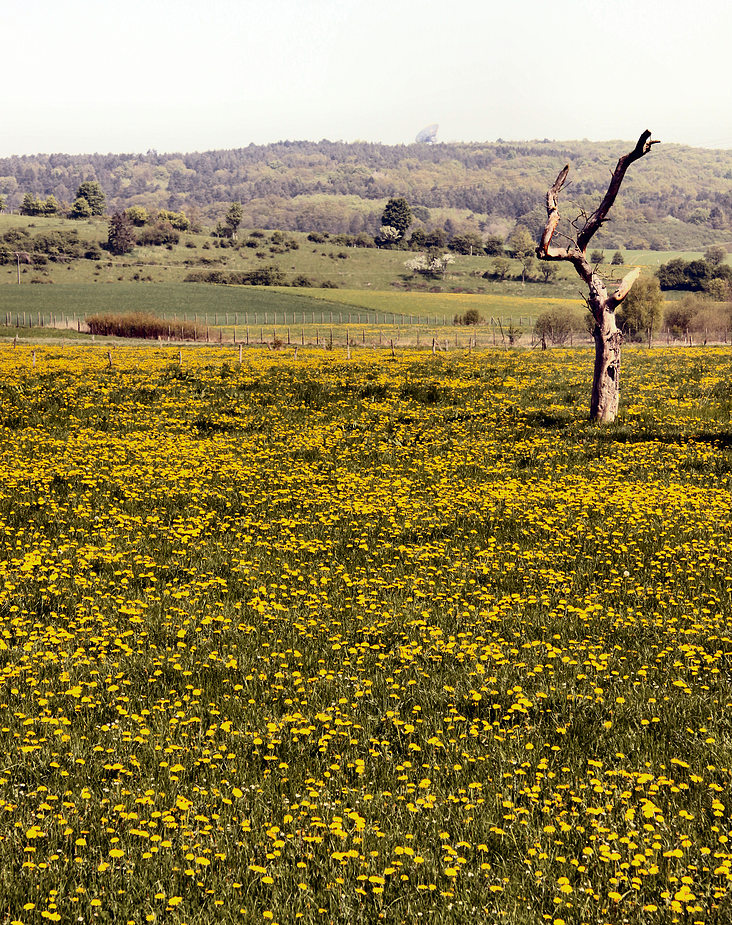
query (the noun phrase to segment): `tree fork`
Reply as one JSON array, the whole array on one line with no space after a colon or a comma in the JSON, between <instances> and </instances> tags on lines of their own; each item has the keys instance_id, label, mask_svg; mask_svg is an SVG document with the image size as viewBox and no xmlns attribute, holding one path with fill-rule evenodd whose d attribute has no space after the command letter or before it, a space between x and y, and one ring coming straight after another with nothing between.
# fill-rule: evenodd
<instances>
[{"instance_id":1,"label":"tree fork","mask_svg":"<svg viewBox=\"0 0 732 925\"><path fill-rule=\"evenodd\" d=\"M569 164L564 167L546 194L547 221L536 254L540 260L557 260L570 262L589 289L587 305L595 321L593 336L595 343L595 360L590 409L590 420L606 423L614 421L617 414L620 392L620 369L622 334L615 323L615 311L627 295L640 272L638 267L625 276L614 293L608 294L603 280L586 257L586 250L591 239L603 224L616 198L628 167L635 161L647 154L658 141L652 140L650 131L646 130L641 134L634 149L619 159L602 202L575 237L564 236L568 243L563 247L551 246L560 222L558 198L569 174Z\"/></svg>"}]
</instances>

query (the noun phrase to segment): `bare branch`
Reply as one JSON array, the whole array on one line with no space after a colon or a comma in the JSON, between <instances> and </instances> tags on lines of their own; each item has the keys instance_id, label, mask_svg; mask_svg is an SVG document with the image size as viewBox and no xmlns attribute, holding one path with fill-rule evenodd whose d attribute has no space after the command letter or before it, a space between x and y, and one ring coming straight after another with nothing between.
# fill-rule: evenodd
<instances>
[{"instance_id":1,"label":"bare branch","mask_svg":"<svg viewBox=\"0 0 732 925\"><path fill-rule=\"evenodd\" d=\"M539 249L542 253L546 254L552 238L560 221L560 216L558 211L555 210L550 213L540 242Z\"/></svg>"},{"instance_id":2,"label":"bare branch","mask_svg":"<svg viewBox=\"0 0 732 925\"><path fill-rule=\"evenodd\" d=\"M555 259L567 259L566 254L560 256L559 252L549 255L549 245L560 220L558 208L558 196L566 181L569 170L568 163L558 175L552 187L548 190L546 195L547 221L536 256L547 258L551 256Z\"/></svg>"},{"instance_id":3,"label":"bare branch","mask_svg":"<svg viewBox=\"0 0 732 925\"><path fill-rule=\"evenodd\" d=\"M553 186L547 191L547 207L548 213L552 208L556 209L558 196L562 189L566 181L569 171L569 164L567 164L558 175Z\"/></svg>"},{"instance_id":4,"label":"bare branch","mask_svg":"<svg viewBox=\"0 0 732 925\"><path fill-rule=\"evenodd\" d=\"M580 232L577 243L579 248L584 251L588 245L590 240L603 223L616 198L628 167L651 150L651 146L660 142L651 139L651 132L647 129L641 135L634 149L626 155L621 156L612 175L608 189L598 209L591 215L582 231Z\"/></svg>"},{"instance_id":5,"label":"bare branch","mask_svg":"<svg viewBox=\"0 0 732 925\"><path fill-rule=\"evenodd\" d=\"M632 286L638 278L641 271L640 267L636 267L623 277L620 285L616 290L609 298L607 302L607 308L610 310L615 310L627 296Z\"/></svg>"}]
</instances>

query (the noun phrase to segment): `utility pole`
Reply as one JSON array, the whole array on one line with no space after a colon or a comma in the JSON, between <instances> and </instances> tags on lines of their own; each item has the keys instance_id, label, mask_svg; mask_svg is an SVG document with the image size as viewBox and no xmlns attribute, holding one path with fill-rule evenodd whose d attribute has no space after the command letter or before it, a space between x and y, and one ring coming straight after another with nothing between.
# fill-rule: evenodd
<instances>
[{"instance_id":1,"label":"utility pole","mask_svg":"<svg viewBox=\"0 0 732 925\"><path fill-rule=\"evenodd\" d=\"M20 276L20 266L21 262L29 264L31 263L31 258L29 253L25 252L14 252L14 256L16 257L17 265L17 281L19 285L21 281Z\"/></svg>"}]
</instances>

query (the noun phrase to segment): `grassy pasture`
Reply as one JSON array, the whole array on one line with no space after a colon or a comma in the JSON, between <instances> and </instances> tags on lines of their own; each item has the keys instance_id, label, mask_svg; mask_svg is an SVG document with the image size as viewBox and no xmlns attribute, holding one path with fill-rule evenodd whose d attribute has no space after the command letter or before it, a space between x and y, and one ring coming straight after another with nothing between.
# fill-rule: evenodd
<instances>
[{"instance_id":1,"label":"grassy pasture","mask_svg":"<svg viewBox=\"0 0 732 925\"><path fill-rule=\"evenodd\" d=\"M105 254L98 260L78 259L63 263L50 262L39 268L21 267L21 277L24 284L33 279L61 284L118 284L180 283L192 270L213 269L245 271L268 265L277 266L289 280L299 275L308 276L317 287L328 279L343 289L390 291L406 288L452 292L466 290L513 298L577 298L580 286L571 267L559 265L557 281L548 285L537 280L523 284L517 278L501 282L482 276L493 269L493 258L486 256L457 256L444 280L424 280L410 276L403 263L415 255L409 251L347 248L328 241L318 244L308 241L305 233L288 233L287 237L297 242L298 248L281 253L271 244L271 231L252 248L242 246L249 236L248 229L239 232L240 248L218 248L209 234L182 234L178 244L167 247L139 247L121 259ZM103 242L106 238L106 220L75 222L65 219L0 215L0 233L13 228L23 228L32 233L76 230L84 241ZM653 268L677 255L689 259L700 254L674 252L624 251L628 267L637 264ZM17 269L14 264L0 267L0 284L17 284ZM609 275L620 277L623 267L605 267ZM511 273L515 276L521 270L518 261L513 261ZM606 260L611 260L612 252L605 251Z\"/></svg>"},{"instance_id":2,"label":"grassy pasture","mask_svg":"<svg viewBox=\"0 0 732 925\"><path fill-rule=\"evenodd\" d=\"M36 347L0 347L0 711L0 921L42 925L47 921L234 923L502 922L508 925L727 922L732 908L732 689L731 349L625 350L622 415L615 425L600 429L587 421L592 351L400 353L394 361L382 352L249 352L240 366L232 347L177 348L118 346L109 369L106 347Z\"/></svg>"},{"instance_id":3,"label":"grassy pasture","mask_svg":"<svg viewBox=\"0 0 732 925\"><path fill-rule=\"evenodd\" d=\"M15 317L25 312L32 316L81 318L99 312L141 311L189 320L209 318L210 323L240 323L343 324L350 318L353 324L391 324L418 318L451 322L455 315L476 307L486 319L499 318L503 321L523 319L527 326L532 324L537 314L557 305L568 305L581 311L582 301L489 294L410 293L349 289L299 289L272 287L221 286L193 283L137 284L118 283L113 285L14 286L0 288L0 322L7 313Z\"/></svg>"},{"instance_id":4,"label":"grassy pasture","mask_svg":"<svg viewBox=\"0 0 732 925\"><path fill-rule=\"evenodd\" d=\"M133 310L189 320L196 318L203 320L208 314L212 325L215 318L225 322L227 314L230 320L237 314L242 324L246 312L262 320L266 314L269 323L276 317L302 317L303 311L310 315L329 309L329 305L306 290L280 289L268 287L239 286L235 287L188 283L139 284L119 283L111 285L18 286L0 290L0 317L5 311L15 315L20 312L62 315L66 314L81 317L100 312L122 313Z\"/></svg>"},{"instance_id":5,"label":"grassy pasture","mask_svg":"<svg viewBox=\"0 0 732 925\"><path fill-rule=\"evenodd\" d=\"M566 299L555 297L520 296L508 294L490 293L481 294L465 293L390 292L366 290L327 289L318 291L318 298L328 302L367 309L379 316L397 314L409 315L416 318L423 317L447 318L451 322L456 314L461 314L470 309L476 309L488 320L492 317L507 321L512 317L516 322L521 317L532 324L538 314L555 307L570 307L580 309L585 305L581 299Z\"/></svg>"}]
</instances>

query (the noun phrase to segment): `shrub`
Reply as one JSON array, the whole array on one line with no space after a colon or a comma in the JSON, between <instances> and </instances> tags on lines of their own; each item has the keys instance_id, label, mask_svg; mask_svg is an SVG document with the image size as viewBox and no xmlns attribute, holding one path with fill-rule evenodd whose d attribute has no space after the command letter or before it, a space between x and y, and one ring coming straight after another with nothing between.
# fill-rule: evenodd
<instances>
[{"instance_id":1,"label":"shrub","mask_svg":"<svg viewBox=\"0 0 732 925\"><path fill-rule=\"evenodd\" d=\"M431 279L444 278L446 273L447 266L454 262L455 258L449 253L440 254L435 252L431 252L427 254L419 254L413 258L405 262L404 266L414 274L418 274Z\"/></svg>"},{"instance_id":2,"label":"shrub","mask_svg":"<svg viewBox=\"0 0 732 925\"><path fill-rule=\"evenodd\" d=\"M561 346L568 341L575 327L575 320L573 315L556 308L538 315L534 327L534 333L545 345L547 341L554 345Z\"/></svg>"},{"instance_id":3,"label":"shrub","mask_svg":"<svg viewBox=\"0 0 732 925\"><path fill-rule=\"evenodd\" d=\"M70 209L68 214L71 219L82 219L90 217L92 213L91 208L87 200L82 197L80 197L75 200Z\"/></svg>"},{"instance_id":4,"label":"shrub","mask_svg":"<svg viewBox=\"0 0 732 925\"><path fill-rule=\"evenodd\" d=\"M713 292L715 290L714 281L718 279L728 283L732 278L732 269L727 264L711 263L704 259L697 259L687 262L680 258L675 258L667 263L660 266L656 272L662 290L676 289L680 290Z\"/></svg>"},{"instance_id":5,"label":"shrub","mask_svg":"<svg viewBox=\"0 0 732 925\"><path fill-rule=\"evenodd\" d=\"M283 272L277 266L269 266L247 271L224 271L220 270L200 271L194 271L186 275L183 281L210 283L224 285L245 285L262 286L287 285Z\"/></svg>"},{"instance_id":6,"label":"shrub","mask_svg":"<svg viewBox=\"0 0 732 925\"><path fill-rule=\"evenodd\" d=\"M157 217L158 222L162 224L169 224L175 229L179 231L188 231L191 226L190 219L182 212L178 212L167 210L159 210Z\"/></svg>"},{"instance_id":7,"label":"shrub","mask_svg":"<svg viewBox=\"0 0 732 925\"><path fill-rule=\"evenodd\" d=\"M137 238L138 244L145 246L160 246L179 243L180 233L168 222L156 222L155 224L142 228L137 234Z\"/></svg>"},{"instance_id":8,"label":"shrub","mask_svg":"<svg viewBox=\"0 0 732 925\"><path fill-rule=\"evenodd\" d=\"M485 323L485 319L477 309L469 309L462 314L463 315L456 314L453 320L453 324L458 325L477 325Z\"/></svg>"},{"instance_id":9,"label":"shrub","mask_svg":"<svg viewBox=\"0 0 732 925\"><path fill-rule=\"evenodd\" d=\"M505 280L510 273L511 267L511 262L507 257L499 256L492 261L493 271L487 271L483 274L485 278L496 278L501 281Z\"/></svg>"},{"instance_id":10,"label":"shrub","mask_svg":"<svg viewBox=\"0 0 732 925\"><path fill-rule=\"evenodd\" d=\"M242 273L242 284L247 285L264 286L285 285L285 278L281 269L273 265Z\"/></svg>"},{"instance_id":11,"label":"shrub","mask_svg":"<svg viewBox=\"0 0 732 925\"><path fill-rule=\"evenodd\" d=\"M185 282L195 282L217 284L226 284L230 281L228 278L231 274L221 270L211 270L207 271L200 270L194 271L187 274L184 279Z\"/></svg>"},{"instance_id":12,"label":"shrub","mask_svg":"<svg viewBox=\"0 0 732 925\"><path fill-rule=\"evenodd\" d=\"M354 246L362 248L375 248L376 244L373 236L361 231L354 239Z\"/></svg>"},{"instance_id":13,"label":"shrub","mask_svg":"<svg viewBox=\"0 0 732 925\"><path fill-rule=\"evenodd\" d=\"M666 311L664 317L664 323L674 337L686 337L693 333L698 336L706 338L706 336L719 337L723 331L727 331L732 323L732 303L728 302L721 303L704 296L688 294L681 301L670 304Z\"/></svg>"},{"instance_id":14,"label":"shrub","mask_svg":"<svg viewBox=\"0 0 732 925\"><path fill-rule=\"evenodd\" d=\"M494 256L501 256L504 252L504 242L503 238L497 235L490 235L485 239L484 248L487 255Z\"/></svg>"},{"instance_id":15,"label":"shrub","mask_svg":"<svg viewBox=\"0 0 732 925\"><path fill-rule=\"evenodd\" d=\"M705 250L704 258L708 264L715 267L724 262L727 254L727 249L723 245L715 244L716 245L711 245Z\"/></svg>"},{"instance_id":16,"label":"shrub","mask_svg":"<svg viewBox=\"0 0 732 925\"><path fill-rule=\"evenodd\" d=\"M732 323L732 302L721 302L708 299L700 299L698 308L691 322L691 330L700 338L706 340L707 336L711 336L715 339L720 338L723 332L728 331Z\"/></svg>"},{"instance_id":17,"label":"shrub","mask_svg":"<svg viewBox=\"0 0 732 925\"><path fill-rule=\"evenodd\" d=\"M484 244L480 235L474 232L464 232L453 236L449 243L449 249L463 255L480 255L485 254Z\"/></svg>"},{"instance_id":18,"label":"shrub","mask_svg":"<svg viewBox=\"0 0 732 925\"><path fill-rule=\"evenodd\" d=\"M126 214L135 227L143 227L149 220L148 210L141 206L131 206L125 210Z\"/></svg>"},{"instance_id":19,"label":"shrub","mask_svg":"<svg viewBox=\"0 0 732 925\"><path fill-rule=\"evenodd\" d=\"M679 302L674 303L666 309L664 316L664 322L674 337L688 336L689 332L693 325L695 318L703 306L704 301L698 297L692 296L686 296Z\"/></svg>"}]
</instances>

